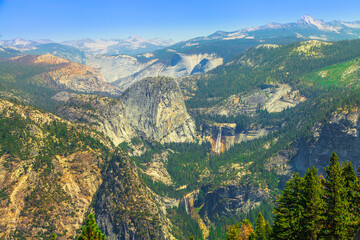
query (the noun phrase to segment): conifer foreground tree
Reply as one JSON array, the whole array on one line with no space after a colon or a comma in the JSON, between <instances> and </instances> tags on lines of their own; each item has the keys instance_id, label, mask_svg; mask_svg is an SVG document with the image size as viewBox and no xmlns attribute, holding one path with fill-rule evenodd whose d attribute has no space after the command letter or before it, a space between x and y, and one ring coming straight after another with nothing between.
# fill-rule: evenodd
<instances>
[{"instance_id":1,"label":"conifer foreground tree","mask_svg":"<svg viewBox=\"0 0 360 240\"><path fill-rule=\"evenodd\" d=\"M324 232L327 239L332 240L345 239L349 239L347 235L349 230L350 221L349 210L349 202L347 198L348 193L345 187L345 179L343 175L342 169L339 163L338 158L336 153L334 152L330 159L330 164L325 170L326 174L326 181L324 181L326 206L325 217L326 218Z\"/></svg>"},{"instance_id":2,"label":"conifer foreground tree","mask_svg":"<svg viewBox=\"0 0 360 240\"><path fill-rule=\"evenodd\" d=\"M99 229L96 223L94 215L91 213L90 213L86 221L86 225L82 228L82 232L80 236L79 235L78 240L105 240L106 238L106 237Z\"/></svg>"},{"instance_id":3,"label":"conifer foreground tree","mask_svg":"<svg viewBox=\"0 0 360 240\"><path fill-rule=\"evenodd\" d=\"M261 212L259 212L256 223L255 234L256 236L256 240L266 240L266 228L265 230L266 225L265 220Z\"/></svg>"},{"instance_id":4,"label":"conifer foreground tree","mask_svg":"<svg viewBox=\"0 0 360 240\"><path fill-rule=\"evenodd\" d=\"M323 225L323 216L325 208L325 202L323 198L324 194L324 190L319 178L317 175L318 171L314 166L310 169L308 169L304 177L304 188L303 197L304 195L303 204L304 212L302 217L301 224L303 232L303 239L307 239L311 240L318 239L319 234Z\"/></svg>"},{"instance_id":5,"label":"conifer foreground tree","mask_svg":"<svg viewBox=\"0 0 360 240\"><path fill-rule=\"evenodd\" d=\"M326 175L326 179L320 180L317 169L313 167L307 171L302 179L297 173L287 182L285 190L279 197L277 206L274 211L275 215L273 234L274 239L313 240L321 239L332 240L349 240L353 238L360 223L360 182L355 173L351 162L347 162L340 165L336 153L333 153L330 159L330 165L325 169Z\"/></svg>"},{"instance_id":6,"label":"conifer foreground tree","mask_svg":"<svg viewBox=\"0 0 360 240\"><path fill-rule=\"evenodd\" d=\"M302 233L300 226L300 219L303 213L303 178L300 177L298 173L295 173L294 177L287 182L286 187L282 194L278 200L278 206L274 209L275 217L273 229L273 235L275 239L284 240L296 240L301 239Z\"/></svg>"}]
</instances>

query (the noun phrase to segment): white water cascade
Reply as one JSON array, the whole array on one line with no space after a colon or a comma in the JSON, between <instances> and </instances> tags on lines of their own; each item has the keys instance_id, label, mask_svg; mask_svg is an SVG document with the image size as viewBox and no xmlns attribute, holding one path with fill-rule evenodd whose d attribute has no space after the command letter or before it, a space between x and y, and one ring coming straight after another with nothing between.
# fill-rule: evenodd
<instances>
[{"instance_id":1,"label":"white water cascade","mask_svg":"<svg viewBox=\"0 0 360 240\"><path fill-rule=\"evenodd\" d=\"M188 213L189 215L188 204L188 200L186 196L184 199L185 207L187 215Z\"/></svg>"},{"instance_id":2,"label":"white water cascade","mask_svg":"<svg viewBox=\"0 0 360 240\"><path fill-rule=\"evenodd\" d=\"M222 128L220 125L219 130L216 142L215 151L217 154L220 154L221 150L221 142L222 132Z\"/></svg>"}]
</instances>

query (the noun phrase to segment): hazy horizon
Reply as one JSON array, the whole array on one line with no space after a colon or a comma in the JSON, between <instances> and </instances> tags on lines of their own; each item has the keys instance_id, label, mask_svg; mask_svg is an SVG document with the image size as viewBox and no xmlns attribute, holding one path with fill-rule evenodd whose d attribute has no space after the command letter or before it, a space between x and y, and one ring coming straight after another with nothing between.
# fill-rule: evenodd
<instances>
[{"instance_id":1,"label":"hazy horizon","mask_svg":"<svg viewBox=\"0 0 360 240\"><path fill-rule=\"evenodd\" d=\"M156 1L148 2L144 0L136 1L101 1L92 0L86 1L82 0L76 1L50 1L38 0L34 1L16 0L0 0L0 29L1 40L5 40L17 38L32 39L50 39L57 42L90 38L95 39L124 39L135 35L145 39L161 38L166 40L170 39L177 42L200 36L206 36L219 30L232 31L253 27L261 26L271 22L284 23L295 22L305 14L326 21L338 20L347 21L360 21L360 1L344 0L340 6L337 1L330 1L320 0L316 2L307 1L285 1L281 0L269 2L265 1L210 1L199 0L195 2L185 0L180 2L170 1Z\"/></svg>"}]
</instances>

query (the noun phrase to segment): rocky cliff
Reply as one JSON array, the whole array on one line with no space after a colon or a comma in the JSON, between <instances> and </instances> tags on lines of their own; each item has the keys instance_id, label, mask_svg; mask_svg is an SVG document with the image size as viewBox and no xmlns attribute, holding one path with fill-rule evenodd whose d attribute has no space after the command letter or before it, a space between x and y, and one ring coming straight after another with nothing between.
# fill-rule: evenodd
<instances>
[{"instance_id":1,"label":"rocky cliff","mask_svg":"<svg viewBox=\"0 0 360 240\"><path fill-rule=\"evenodd\" d=\"M131 160L120 153L115 155L110 162L108 167L104 174L104 181L99 190L95 204L96 217L98 221L99 228L106 234L107 238L111 240L120 239L126 240L145 239L167 239L171 238L169 231L169 223L159 206L155 197L140 180L137 174L136 165Z\"/></svg>"},{"instance_id":2,"label":"rocky cliff","mask_svg":"<svg viewBox=\"0 0 360 240\"><path fill-rule=\"evenodd\" d=\"M322 173L324 168L328 165L331 154L335 151L338 155L340 161L345 161L350 160L353 164L355 169L360 165L360 161L359 157L360 151L358 147L360 143L359 134L360 126L358 125L360 113L358 109L344 109L333 113L329 120L325 122L315 124L313 128L313 137L308 141L301 141L299 144L297 153L291 162L294 167L294 170L303 174L307 171L305 170L313 165L319 169Z\"/></svg>"},{"instance_id":3,"label":"rocky cliff","mask_svg":"<svg viewBox=\"0 0 360 240\"><path fill-rule=\"evenodd\" d=\"M269 198L270 194L265 190L258 187L252 186L248 184L242 185L230 185L225 187L221 187L213 191L207 193L205 197L205 201L204 205L201 210L200 213L207 224L215 222L223 218L235 216L243 212L249 211L252 207L260 205L261 202Z\"/></svg>"},{"instance_id":4,"label":"rocky cliff","mask_svg":"<svg viewBox=\"0 0 360 240\"><path fill-rule=\"evenodd\" d=\"M263 88L259 89L243 94L232 95L220 103L211 108L207 109L205 113L214 115L235 116L245 114L250 115L255 113L256 109L260 107L262 109L266 110L271 113L276 112L280 112L289 108L295 107L298 104L305 101L307 99L305 97L301 96L297 90L295 91L287 84L267 84L263 86Z\"/></svg>"},{"instance_id":5,"label":"rocky cliff","mask_svg":"<svg viewBox=\"0 0 360 240\"><path fill-rule=\"evenodd\" d=\"M125 114L124 107L121 101L117 99L92 95L85 95L73 94L65 92L61 92L53 96L53 99L65 102L65 106L60 107L57 111L58 115L74 122L85 123L92 126L99 131L102 132L111 139L115 146L124 141L128 141L137 136L136 130L131 126L130 121Z\"/></svg>"},{"instance_id":6,"label":"rocky cliff","mask_svg":"<svg viewBox=\"0 0 360 240\"><path fill-rule=\"evenodd\" d=\"M161 142L191 142L195 141L195 123L186 110L186 108L181 91L176 81L170 78L160 77L158 78L148 78L136 83L126 90L120 98L124 105L124 110L126 115L133 126L142 136Z\"/></svg>"}]
</instances>

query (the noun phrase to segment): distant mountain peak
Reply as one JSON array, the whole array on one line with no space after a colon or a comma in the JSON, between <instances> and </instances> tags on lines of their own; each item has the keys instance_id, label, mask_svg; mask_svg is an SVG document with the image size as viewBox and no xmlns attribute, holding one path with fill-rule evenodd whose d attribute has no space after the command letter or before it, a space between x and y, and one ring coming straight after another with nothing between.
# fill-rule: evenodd
<instances>
[{"instance_id":1,"label":"distant mountain peak","mask_svg":"<svg viewBox=\"0 0 360 240\"><path fill-rule=\"evenodd\" d=\"M296 23L301 24L305 24L323 31L337 32L338 34L338 30L341 29L341 26L335 26L327 23L320 19L318 19L314 18L309 15L305 15L301 17L301 19Z\"/></svg>"},{"instance_id":2,"label":"distant mountain peak","mask_svg":"<svg viewBox=\"0 0 360 240\"><path fill-rule=\"evenodd\" d=\"M307 15L303 15L299 21L302 22L308 23L310 25L322 24L325 22L322 20L318 19L311 17L313 16Z\"/></svg>"},{"instance_id":3,"label":"distant mountain peak","mask_svg":"<svg viewBox=\"0 0 360 240\"><path fill-rule=\"evenodd\" d=\"M148 41L136 35L134 35L129 37L125 40L132 42L146 42Z\"/></svg>"}]
</instances>

